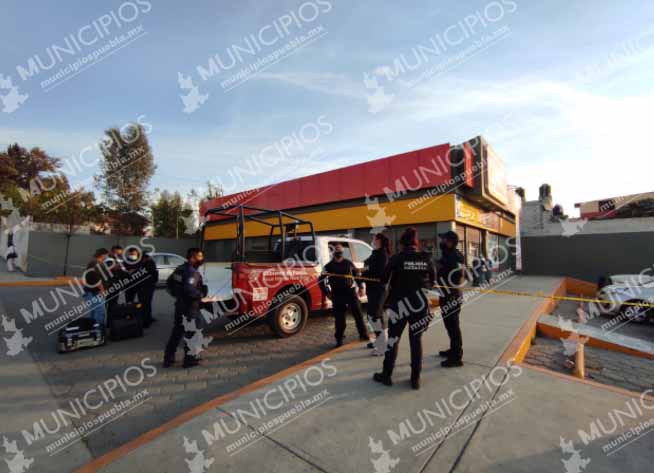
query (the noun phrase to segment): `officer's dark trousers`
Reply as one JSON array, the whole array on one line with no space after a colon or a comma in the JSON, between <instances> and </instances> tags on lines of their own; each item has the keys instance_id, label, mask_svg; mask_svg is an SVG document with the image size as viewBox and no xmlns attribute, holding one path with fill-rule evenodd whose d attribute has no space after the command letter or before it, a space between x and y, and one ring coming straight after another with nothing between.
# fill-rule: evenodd
<instances>
[{"instance_id":1,"label":"officer's dark trousers","mask_svg":"<svg viewBox=\"0 0 654 473\"><path fill-rule=\"evenodd\" d=\"M139 283L130 282L134 286L129 288L125 290L125 298L127 303L132 303L135 301L136 297L139 292ZM139 300L139 302L143 302L140 299Z\"/></svg>"},{"instance_id":2,"label":"officer's dark trousers","mask_svg":"<svg viewBox=\"0 0 654 473\"><path fill-rule=\"evenodd\" d=\"M116 307L119 303L118 299L120 294L119 292L115 292L113 293L107 297L106 302L106 308L108 317L110 317L113 313Z\"/></svg>"},{"instance_id":3,"label":"officer's dark trousers","mask_svg":"<svg viewBox=\"0 0 654 473\"><path fill-rule=\"evenodd\" d=\"M440 298L439 301L441 309L441 315L450 340L450 358L457 360L461 360L463 352L462 347L462 335L460 327L460 313L463 300L460 293L455 293Z\"/></svg>"},{"instance_id":4,"label":"officer's dark trousers","mask_svg":"<svg viewBox=\"0 0 654 473\"><path fill-rule=\"evenodd\" d=\"M111 314L119 303L119 299L122 291L119 289L120 285L116 283L110 283L109 289L110 293L106 299L107 315Z\"/></svg>"},{"instance_id":5,"label":"officer's dark trousers","mask_svg":"<svg viewBox=\"0 0 654 473\"><path fill-rule=\"evenodd\" d=\"M361 309L359 300L354 289L333 294L333 311L335 319L335 337L337 341L342 341L346 327L346 312L349 307L355 320L356 325L360 338L367 338L368 336Z\"/></svg>"},{"instance_id":6,"label":"officer's dark trousers","mask_svg":"<svg viewBox=\"0 0 654 473\"><path fill-rule=\"evenodd\" d=\"M153 319L152 314L152 302L154 294L155 287L151 285L143 285L143 287L139 287L138 298L139 302L143 304L143 315L144 313L143 321L146 326L150 325Z\"/></svg>"},{"instance_id":7,"label":"officer's dark trousers","mask_svg":"<svg viewBox=\"0 0 654 473\"><path fill-rule=\"evenodd\" d=\"M372 283L366 287L367 301L367 311L369 319L377 337L385 327L384 324L384 319L382 316L382 311L383 299L385 295L385 290L383 286Z\"/></svg>"},{"instance_id":8,"label":"officer's dark trousers","mask_svg":"<svg viewBox=\"0 0 654 473\"><path fill-rule=\"evenodd\" d=\"M386 350L383 367L384 374L390 377L392 374L398 354L400 338L407 324L409 324L409 339L411 355L411 379L418 379L421 373L423 353L422 344L422 334L428 328L431 317L428 309L423 308L420 312L412 313L412 314L389 318L388 335L388 344ZM391 308L392 313L398 314L397 306Z\"/></svg>"},{"instance_id":9,"label":"officer's dark trousers","mask_svg":"<svg viewBox=\"0 0 654 473\"><path fill-rule=\"evenodd\" d=\"M176 352L180 342L184 337L185 341L184 346L185 361L191 361L196 358L189 353L189 348L186 340L190 340L193 336L194 332L185 330L183 322L184 317L189 322L195 319L197 328L202 328L202 317L200 313L190 310L186 306L176 303L175 308L174 325L169 339L166 346L164 356L164 360L169 361L174 361Z\"/></svg>"}]
</instances>

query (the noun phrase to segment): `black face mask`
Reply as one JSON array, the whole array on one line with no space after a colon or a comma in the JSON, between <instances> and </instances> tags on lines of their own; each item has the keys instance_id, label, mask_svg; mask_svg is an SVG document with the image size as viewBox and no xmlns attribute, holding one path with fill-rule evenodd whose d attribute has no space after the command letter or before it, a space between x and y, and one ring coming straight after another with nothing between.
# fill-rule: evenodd
<instances>
[{"instance_id":1,"label":"black face mask","mask_svg":"<svg viewBox=\"0 0 654 473\"><path fill-rule=\"evenodd\" d=\"M447 251L449 249L448 245L444 242L440 242L439 245L440 249L443 251Z\"/></svg>"},{"instance_id":2,"label":"black face mask","mask_svg":"<svg viewBox=\"0 0 654 473\"><path fill-rule=\"evenodd\" d=\"M343 256L343 252L341 251L336 251L333 253L335 258L341 258Z\"/></svg>"}]
</instances>

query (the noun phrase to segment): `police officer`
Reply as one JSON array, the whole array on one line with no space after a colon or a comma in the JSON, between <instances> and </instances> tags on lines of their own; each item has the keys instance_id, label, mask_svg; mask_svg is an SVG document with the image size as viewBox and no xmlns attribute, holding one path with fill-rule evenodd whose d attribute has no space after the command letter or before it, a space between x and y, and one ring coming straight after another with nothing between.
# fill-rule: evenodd
<instances>
[{"instance_id":1,"label":"police officer","mask_svg":"<svg viewBox=\"0 0 654 473\"><path fill-rule=\"evenodd\" d=\"M176 295L174 326L165 349L163 366L167 368L173 365L175 361L175 353L183 336L185 340L184 349L184 357L183 368L195 367L201 362L199 358L190 354L189 341L194 335L195 331L185 331L184 320L188 323L195 321L196 330L204 327L203 320L200 310L202 298L206 295L206 288L203 284L203 280L198 268L204 263L204 253L198 248L190 248L187 252L187 262L177 268L173 275L175 297Z\"/></svg>"},{"instance_id":2,"label":"police officer","mask_svg":"<svg viewBox=\"0 0 654 473\"><path fill-rule=\"evenodd\" d=\"M120 295L123 290L124 285L128 283L127 278L129 276L124 266L123 256L124 248L118 244L111 247L109 255L105 264L108 270L110 277L110 281L107 281L107 294L106 305L107 313L111 315L119 303L119 299Z\"/></svg>"},{"instance_id":3,"label":"police officer","mask_svg":"<svg viewBox=\"0 0 654 473\"><path fill-rule=\"evenodd\" d=\"M125 297L127 304L135 303L134 302L139 291L139 287L144 278L138 274L142 266L142 258L137 248L130 247L123 262L123 267L129 276L130 280L125 292ZM139 298L139 302L142 302Z\"/></svg>"},{"instance_id":4,"label":"police officer","mask_svg":"<svg viewBox=\"0 0 654 473\"><path fill-rule=\"evenodd\" d=\"M463 300L460 288L463 279L464 271L464 257L457 248L459 239L457 233L450 231L438 235L441 239L439 246L441 250L441 258L437 261L438 284L442 286L440 290L442 294L439 300L441 315L450 340L450 349L438 352L440 356L447 359L441 362L441 366L449 368L463 366L462 335L460 327L460 313Z\"/></svg>"},{"instance_id":5,"label":"police officer","mask_svg":"<svg viewBox=\"0 0 654 473\"><path fill-rule=\"evenodd\" d=\"M363 318L359 300L355 286L355 282L359 289L359 295L363 296L363 281L354 281L359 272L350 260L344 257L344 250L342 244L335 244L332 259L325 265L324 270L319 279L319 286L324 295L332 300L335 320L335 331L336 347L342 346L346 324L345 316L348 306L354 317L360 340L369 341L369 336Z\"/></svg>"},{"instance_id":6,"label":"police officer","mask_svg":"<svg viewBox=\"0 0 654 473\"><path fill-rule=\"evenodd\" d=\"M428 328L431 318L428 300L424 290L433 287L435 275L430 253L419 252L415 228L407 228L399 239L403 250L391 258L382 279L383 284L389 283L389 295L385 305L390 309L388 339L382 373L374 373L373 379L388 386L392 385L392 374L398 353L399 341L407 323L409 324L409 338L411 353L411 384L414 390L420 388L420 374L422 366L422 333Z\"/></svg>"},{"instance_id":7,"label":"police officer","mask_svg":"<svg viewBox=\"0 0 654 473\"><path fill-rule=\"evenodd\" d=\"M367 307L369 322L376 336L375 341L368 344L368 348L373 349L372 354L375 356L382 356L386 347L387 339L387 332L383 315L383 305L385 298L385 286L380 282L383 276L391 253L390 246L390 240L382 233L377 233L373 239L372 245L374 249L371 254L364 262L364 271L363 275L366 280Z\"/></svg>"},{"instance_id":8,"label":"police officer","mask_svg":"<svg viewBox=\"0 0 654 473\"><path fill-rule=\"evenodd\" d=\"M151 256L148 252L144 252L141 263L141 269L144 273L138 285L138 300L143 304L144 314L144 327L148 327L157 320L152 315L152 301L158 280L159 274L155 263Z\"/></svg>"}]
</instances>

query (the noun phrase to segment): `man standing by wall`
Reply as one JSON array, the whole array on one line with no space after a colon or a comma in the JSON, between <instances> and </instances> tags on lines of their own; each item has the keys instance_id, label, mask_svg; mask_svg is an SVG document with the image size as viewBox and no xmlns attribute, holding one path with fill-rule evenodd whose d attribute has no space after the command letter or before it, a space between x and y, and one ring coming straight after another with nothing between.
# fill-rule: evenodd
<instances>
[{"instance_id":1,"label":"man standing by wall","mask_svg":"<svg viewBox=\"0 0 654 473\"><path fill-rule=\"evenodd\" d=\"M8 246L5 255L6 262L7 266L7 270L10 272L15 272L15 263L18 256L15 247L13 243L12 235L9 235Z\"/></svg>"}]
</instances>

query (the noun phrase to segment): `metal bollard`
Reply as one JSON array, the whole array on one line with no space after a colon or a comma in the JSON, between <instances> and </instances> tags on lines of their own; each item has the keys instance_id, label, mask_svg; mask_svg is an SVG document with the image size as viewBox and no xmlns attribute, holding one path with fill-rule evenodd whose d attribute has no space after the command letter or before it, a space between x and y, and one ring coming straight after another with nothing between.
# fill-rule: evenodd
<instances>
[{"instance_id":1,"label":"metal bollard","mask_svg":"<svg viewBox=\"0 0 654 473\"><path fill-rule=\"evenodd\" d=\"M585 379L585 352L584 354L585 341L579 340L577 343L577 349L575 357L575 361L574 374L577 378Z\"/></svg>"}]
</instances>

